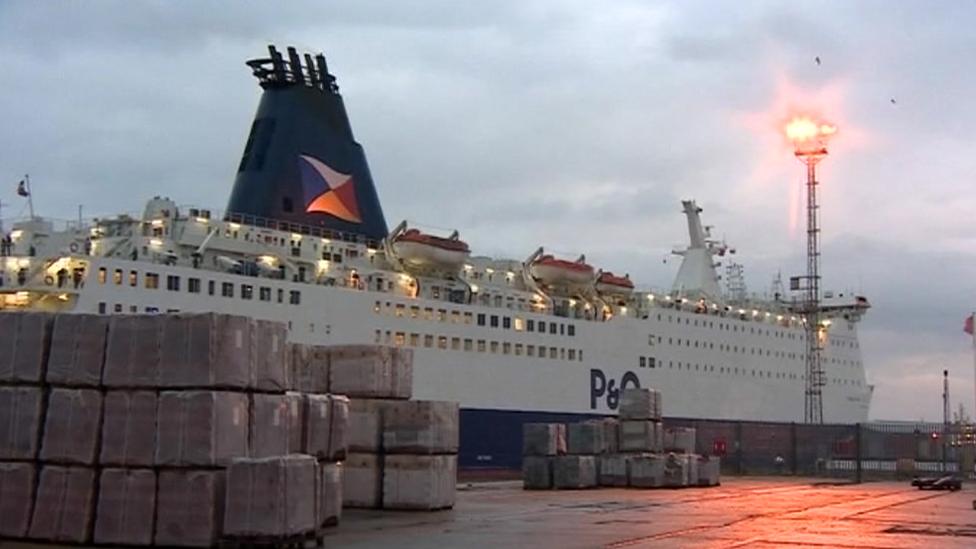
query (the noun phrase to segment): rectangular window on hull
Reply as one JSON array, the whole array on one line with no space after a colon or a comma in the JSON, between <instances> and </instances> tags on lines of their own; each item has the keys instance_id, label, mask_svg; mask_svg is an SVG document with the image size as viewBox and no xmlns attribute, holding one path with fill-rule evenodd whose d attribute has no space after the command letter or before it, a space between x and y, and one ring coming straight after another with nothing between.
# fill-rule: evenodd
<instances>
[{"instance_id":1,"label":"rectangular window on hull","mask_svg":"<svg viewBox=\"0 0 976 549\"><path fill-rule=\"evenodd\" d=\"M159 275L155 273L146 273L144 282L145 288L150 289L158 289L159 285Z\"/></svg>"},{"instance_id":2,"label":"rectangular window on hull","mask_svg":"<svg viewBox=\"0 0 976 549\"><path fill-rule=\"evenodd\" d=\"M222 285L222 297L234 297L234 287L233 283L225 282Z\"/></svg>"},{"instance_id":3,"label":"rectangular window on hull","mask_svg":"<svg viewBox=\"0 0 976 549\"><path fill-rule=\"evenodd\" d=\"M261 287L259 290L259 297L261 301L271 302L271 288L267 287Z\"/></svg>"},{"instance_id":4,"label":"rectangular window on hull","mask_svg":"<svg viewBox=\"0 0 976 549\"><path fill-rule=\"evenodd\" d=\"M485 314L481 313L480 312L477 316L477 325L480 326L485 326L486 316Z\"/></svg>"},{"instance_id":5,"label":"rectangular window on hull","mask_svg":"<svg viewBox=\"0 0 976 549\"><path fill-rule=\"evenodd\" d=\"M122 285L123 275L123 271L120 269L115 269L113 273L113 281L115 285Z\"/></svg>"},{"instance_id":6,"label":"rectangular window on hull","mask_svg":"<svg viewBox=\"0 0 976 549\"><path fill-rule=\"evenodd\" d=\"M248 284L241 284L241 298L247 300L251 300L253 297L253 286Z\"/></svg>"},{"instance_id":7,"label":"rectangular window on hull","mask_svg":"<svg viewBox=\"0 0 976 549\"><path fill-rule=\"evenodd\" d=\"M201 287L201 283L200 279L196 278L188 278L188 292L193 293L200 293Z\"/></svg>"},{"instance_id":8,"label":"rectangular window on hull","mask_svg":"<svg viewBox=\"0 0 976 549\"><path fill-rule=\"evenodd\" d=\"M107 279L107 269L103 267L101 267L98 271L98 283L101 284L105 284Z\"/></svg>"},{"instance_id":9,"label":"rectangular window on hull","mask_svg":"<svg viewBox=\"0 0 976 549\"><path fill-rule=\"evenodd\" d=\"M301 296L300 291L292 290L289 295L289 303L293 305L299 305L301 301Z\"/></svg>"},{"instance_id":10,"label":"rectangular window on hull","mask_svg":"<svg viewBox=\"0 0 976 549\"><path fill-rule=\"evenodd\" d=\"M129 272L129 285L132 287L137 287L138 283L138 272L133 270Z\"/></svg>"}]
</instances>

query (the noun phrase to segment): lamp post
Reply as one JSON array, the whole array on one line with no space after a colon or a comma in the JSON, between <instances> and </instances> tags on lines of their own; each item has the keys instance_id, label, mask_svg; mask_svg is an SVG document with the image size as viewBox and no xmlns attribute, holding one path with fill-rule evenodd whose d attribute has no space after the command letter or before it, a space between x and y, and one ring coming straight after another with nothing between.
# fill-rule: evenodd
<instances>
[{"instance_id":1,"label":"lamp post","mask_svg":"<svg viewBox=\"0 0 976 549\"><path fill-rule=\"evenodd\" d=\"M829 321L822 322L820 305L819 244L819 207L817 199L816 165L828 155L827 142L836 132L836 126L808 117L795 117L786 124L786 135L793 145L795 157L806 166L807 214L807 271L804 277L795 277L791 283L791 288L804 290L804 298L800 312L804 315L807 347L806 358L805 422L818 424L823 423L823 396L824 376L821 355ZM798 283L802 278L805 284Z\"/></svg>"}]
</instances>

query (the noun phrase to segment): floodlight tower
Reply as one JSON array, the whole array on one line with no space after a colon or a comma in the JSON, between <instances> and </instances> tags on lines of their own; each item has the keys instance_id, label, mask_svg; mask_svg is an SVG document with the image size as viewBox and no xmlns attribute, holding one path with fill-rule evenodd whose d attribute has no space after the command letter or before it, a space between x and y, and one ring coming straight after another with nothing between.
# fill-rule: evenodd
<instances>
[{"instance_id":1,"label":"floodlight tower","mask_svg":"<svg viewBox=\"0 0 976 549\"><path fill-rule=\"evenodd\" d=\"M821 355L829 321L821 318L819 261L820 257L820 240L819 207L817 199L816 165L828 155L827 142L836 131L835 126L807 117L795 117L786 125L786 135L793 144L795 156L807 167L807 272L805 277L793 277L791 288L804 290L804 298L800 311L804 315L807 347L806 355L805 423L823 424L823 405L822 392L825 384ZM798 282L803 278L804 284Z\"/></svg>"}]
</instances>

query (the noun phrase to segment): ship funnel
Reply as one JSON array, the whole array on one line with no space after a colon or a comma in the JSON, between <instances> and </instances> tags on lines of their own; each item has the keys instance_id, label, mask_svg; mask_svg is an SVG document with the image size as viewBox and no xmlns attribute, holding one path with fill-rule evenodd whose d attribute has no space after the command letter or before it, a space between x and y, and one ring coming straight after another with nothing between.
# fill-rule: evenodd
<instances>
[{"instance_id":1,"label":"ship funnel","mask_svg":"<svg viewBox=\"0 0 976 549\"><path fill-rule=\"evenodd\" d=\"M247 61L263 91L238 169L227 210L228 217L246 221L253 217L260 226L270 221L293 223L380 240L388 234L386 223L363 149L355 140L334 75L329 74L325 58L322 54L300 56L295 48L287 48L287 59L273 46L269 46L269 57Z\"/></svg>"}]
</instances>

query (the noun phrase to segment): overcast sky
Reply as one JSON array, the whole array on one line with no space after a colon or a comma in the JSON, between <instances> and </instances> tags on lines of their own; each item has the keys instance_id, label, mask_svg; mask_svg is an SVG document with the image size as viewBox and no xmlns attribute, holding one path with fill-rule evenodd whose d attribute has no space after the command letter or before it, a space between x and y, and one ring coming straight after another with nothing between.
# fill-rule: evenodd
<instances>
[{"instance_id":1,"label":"overcast sky","mask_svg":"<svg viewBox=\"0 0 976 549\"><path fill-rule=\"evenodd\" d=\"M0 175L4 217L8 222L25 212L14 187L25 172L31 174L38 213L70 219L82 203L86 216L138 211L156 193L186 204L224 208L260 91L243 61L264 55L268 42L324 52L343 92L357 139L364 145L390 226L404 219L434 229L458 228L476 252L524 259L539 245L569 255L583 253L601 268L629 274L647 286L668 287L679 263L662 259L687 236L678 200L694 197L704 209L705 221L737 248L751 291L766 292L775 273L798 274L805 268L800 193L804 173L779 134L777 125L794 109L817 113L840 125L831 156L822 166L824 286L863 292L874 306L860 326L868 380L876 386L872 418L941 420L941 369L950 369L953 401L973 410L973 352L961 323L976 305L974 168L976 4L959 2L551 2L355 1L259 3L246 11L239 2L5 2L0 2Z\"/></svg>"}]
</instances>

